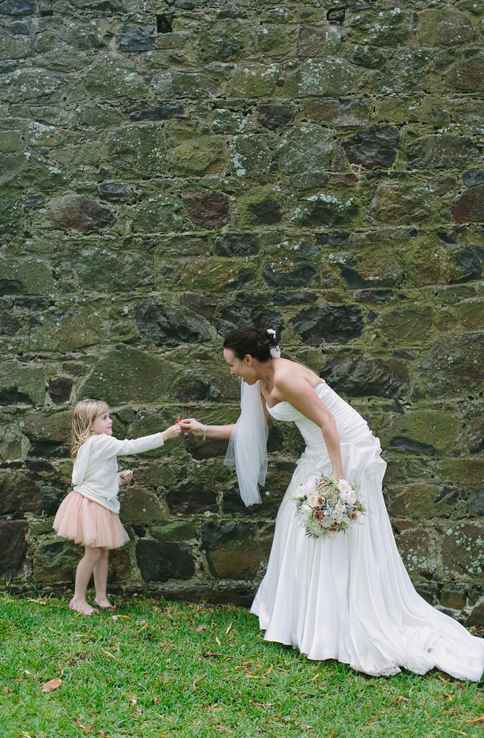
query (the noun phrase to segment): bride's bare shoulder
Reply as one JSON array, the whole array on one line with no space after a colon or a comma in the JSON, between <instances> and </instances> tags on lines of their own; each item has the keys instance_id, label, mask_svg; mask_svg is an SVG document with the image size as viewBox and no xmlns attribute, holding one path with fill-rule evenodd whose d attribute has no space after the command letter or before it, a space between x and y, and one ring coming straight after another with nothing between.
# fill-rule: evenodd
<instances>
[{"instance_id":1,"label":"bride's bare shoulder","mask_svg":"<svg viewBox=\"0 0 484 738\"><path fill-rule=\"evenodd\" d=\"M279 358L275 364L274 373L274 378L284 377L288 375L290 376L298 373L302 367L301 365L291 360L283 358Z\"/></svg>"},{"instance_id":2,"label":"bride's bare shoulder","mask_svg":"<svg viewBox=\"0 0 484 738\"><path fill-rule=\"evenodd\" d=\"M280 359L275 368L274 375L274 384L278 386L298 384L302 382L308 382L314 386L322 380L310 369L303 365L293 361L285 359Z\"/></svg>"},{"instance_id":3,"label":"bride's bare shoulder","mask_svg":"<svg viewBox=\"0 0 484 738\"><path fill-rule=\"evenodd\" d=\"M284 384L294 382L299 382L305 378L307 371L301 364L287 359L280 359L275 368L274 375L274 384Z\"/></svg>"}]
</instances>

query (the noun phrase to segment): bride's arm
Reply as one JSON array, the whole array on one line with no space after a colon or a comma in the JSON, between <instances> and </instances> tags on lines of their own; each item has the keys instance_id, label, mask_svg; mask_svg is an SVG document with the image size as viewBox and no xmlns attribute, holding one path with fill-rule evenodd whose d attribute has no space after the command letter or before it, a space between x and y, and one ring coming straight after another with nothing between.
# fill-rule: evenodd
<instances>
[{"instance_id":1,"label":"bride's arm","mask_svg":"<svg viewBox=\"0 0 484 738\"><path fill-rule=\"evenodd\" d=\"M318 396L313 387L302 378L286 376L277 379L275 386L280 396L321 428L322 433L332 465L333 476L337 479L344 478L340 442L340 438L334 417Z\"/></svg>"},{"instance_id":2,"label":"bride's arm","mask_svg":"<svg viewBox=\"0 0 484 738\"><path fill-rule=\"evenodd\" d=\"M204 440L208 438L220 440L229 439L232 433L234 426L233 424L223 425L206 425L193 418L190 418L179 421L182 431L194 434L196 436L201 436Z\"/></svg>"}]
</instances>

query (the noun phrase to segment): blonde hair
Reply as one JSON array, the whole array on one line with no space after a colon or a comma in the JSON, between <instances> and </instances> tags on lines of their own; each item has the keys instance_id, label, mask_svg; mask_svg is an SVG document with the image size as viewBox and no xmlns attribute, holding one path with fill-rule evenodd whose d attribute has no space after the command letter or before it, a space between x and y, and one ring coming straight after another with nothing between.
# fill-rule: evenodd
<instances>
[{"instance_id":1,"label":"blonde hair","mask_svg":"<svg viewBox=\"0 0 484 738\"><path fill-rule=\"evenodd\" d=\"M75 458L80 447L92 434L92 425L97 418L109 410L107 403L103 401L90 399L85 399L76 404L73 411L71 431L71 457Z\"/></svg>"}]
</instances>

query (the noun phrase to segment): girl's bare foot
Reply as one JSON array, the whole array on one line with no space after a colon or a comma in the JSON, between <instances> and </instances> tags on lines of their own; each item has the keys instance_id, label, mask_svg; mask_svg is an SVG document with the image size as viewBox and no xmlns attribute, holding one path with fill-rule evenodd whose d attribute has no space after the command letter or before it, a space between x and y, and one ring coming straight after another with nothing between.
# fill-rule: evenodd
<instances>
[{"instance_id":1,"label":"girl's bare foot","mask_svg":"<svg viewBox=\"0 0 484 738\"><path fill-rule=\"evenodd\" d=\"M89 605L86 601L81 601L73 597L69 603L69 609L80 613L81 614L89 616L97 612L97 610Z\"/></svg>"},{"instance_id":2,"label":"girl's bare foot","mask_svg":"<svg viewBox=\"0 0 484 738\"><path fill-rule=\"evenodd\" d=\"M115 606L111 603L109 601L107 598L97 599L97 598L94 600L100 609L107 609L114 610Z\"/></svg>"}]
</instances>

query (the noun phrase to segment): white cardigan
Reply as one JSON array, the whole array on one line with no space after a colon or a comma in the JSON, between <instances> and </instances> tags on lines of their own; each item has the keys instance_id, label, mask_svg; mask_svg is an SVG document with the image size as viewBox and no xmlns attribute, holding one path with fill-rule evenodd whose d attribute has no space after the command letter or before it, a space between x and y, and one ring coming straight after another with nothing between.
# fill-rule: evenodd
<instances>
[{"instance_id":1,"label":"white cardigan","mask_svg":"<svg viewBox=\"0 0 484 738\"><path fill-rule=\"evenodd\" d=\"M136 454L160 447L164 444L162 432L134 439L120 440L106 434L92 434L79 448L73 467L72 478L73 490L96 502L115 513L119 513L120 506L118 498L119 486L119 478L117 456Z\"/></svg>"}]
</instances>

